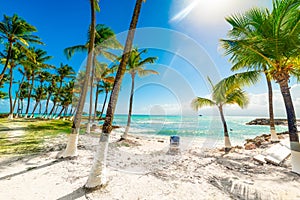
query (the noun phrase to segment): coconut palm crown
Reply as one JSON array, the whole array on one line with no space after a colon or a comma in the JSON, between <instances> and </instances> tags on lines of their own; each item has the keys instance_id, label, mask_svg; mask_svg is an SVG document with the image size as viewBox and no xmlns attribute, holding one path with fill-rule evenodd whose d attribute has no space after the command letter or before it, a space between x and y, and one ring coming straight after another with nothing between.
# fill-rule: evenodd
<instances>
[{"instance_id":1,"label":"coconut palm crown","mask_svg":"<svg viewBox=\"0 0 300 200\"><path fill-rule=\"evenodd\" d=\"M194 110L198 110L203 107L208 106L215 106L218 108L223 125L225 141L225 148L230 149L231 147L231 143L229 137L227 125L225 118L223 109L225 105L231 104L235 104L242 108L244 108L248 105L249 101L248 97L245 92L241 89L241 85L239 85L236 76L232 76L222 80L218 83L219 84L213 85L211 80L208 77L208 80L212 88L212 90L211 99L202 97L198 97L194 99L193 100L191 104L191 105Z\"/></svg>"}]
</instances>

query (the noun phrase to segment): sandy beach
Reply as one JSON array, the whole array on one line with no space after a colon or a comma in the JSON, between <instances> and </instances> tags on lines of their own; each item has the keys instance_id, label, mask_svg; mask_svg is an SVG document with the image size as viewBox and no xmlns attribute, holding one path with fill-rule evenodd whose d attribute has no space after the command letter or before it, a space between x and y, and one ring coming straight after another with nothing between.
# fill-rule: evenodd
<instances>
[{"instance_id":1,"label":"sandy beach","mask_svg":"<svg viewBox=\"0 0 300 200\"><path fill-rule=\"evenodd\" d=\"M263 148L249 150L239 147L226 154L220 147L206 148L203 144L208 142L202 139L181 139L187 141L182 143L181 153L177 155L171 155L167 154L169 147L169 137L160 136L130 135L130 142L117 142L120 136L121 131L114 131L111 136L111 141L109 147L107 163L108 167L107 175L109 181L107 186L103 189L91 192L85 191L82 187L86 182L92 163L99 136L95 135L80 135L79 142L79 156L74 159L61 160L54 157L63 149L66 143L66 135L61 135L54 140L48 141L45 152L35 155L19 157L2 157L0 161L0 199L30 199L34 200L43 199L173 199L300 199L299 189L300 185L299 175L292 173L289 158L280 167L269 164L262 165L253 160L253 156L263 152L273 144L265 144Z\"/></svg>"}]
</instances>

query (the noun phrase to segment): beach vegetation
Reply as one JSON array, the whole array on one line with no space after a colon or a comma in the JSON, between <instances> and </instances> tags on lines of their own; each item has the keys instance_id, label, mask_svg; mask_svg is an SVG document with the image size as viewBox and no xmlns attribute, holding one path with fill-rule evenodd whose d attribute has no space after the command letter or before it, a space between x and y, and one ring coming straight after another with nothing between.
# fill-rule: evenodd
<instances>
[{"instance_id":1,"label":"beach vegetation","mask_svg":"<svg viewBox=\"0 0 300 200\"><path fill-rule=\"evenodd\" d=\"M242 67L249 66L258 66L262 72L261 67L265 67L264 71L270 79L275 80L279 85L284 102L288 121L288 127L292 153L299 156L300 148L298 132L297 128L295 111L290 91L289 82L291 76L299 77L299 65L296 64L299 58L300 36L299 38L300 24L300 14L299 10L300 0L273 0L272 12L268 10L262 11L253 9L241 15L234 15L226 20L232 25L232 29L229 33L230 38L222 41L227 55L231 55L231 62L236 66ZM294 163L292 168L300 170L300 168L294 165L300 165ZM291 157L295 159L296 155Z\"/></svg>"}]
</instances>

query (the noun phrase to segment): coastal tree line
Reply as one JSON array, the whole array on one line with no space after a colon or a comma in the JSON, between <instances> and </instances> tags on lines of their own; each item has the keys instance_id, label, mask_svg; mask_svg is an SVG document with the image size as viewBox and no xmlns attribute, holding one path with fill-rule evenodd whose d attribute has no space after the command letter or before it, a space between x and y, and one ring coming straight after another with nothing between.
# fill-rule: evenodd
<instances>
[{"instance_id":1,"label":"coastal tree line","mask_svg":"<svg viewBox=\"0 0 300 200\"><path fill-rule=\"evenodd\" d=\"M296 122L296 117L292 99L290 93L289 82L291 75L299 79L300 15L299 8L300 4L299 0L274 0L272 10L264 9L252 9L244 13L231 16L225 19L232 27L228 34L228 39L221 39L220 42L225 51L225 54L231 56L230 61L233 65L231 71L242 70L246 72L237 73L222 80L218 83L211 83L212 89L212 99L207 99L198 97L192 102L192 106L196 109L206 106L216 105L219 109L224 128L225 148L231 148L228 131L223 109L223 106L227 104L236 104L244 108L248 104L248 99L243 89L244 86L254 84L259 80L259 76L262 75L266 78L269 91L269 109L271 121L270 130L274 140L276 140L272 102L272 91L271 80L278 82L283 97L287 115L289 135L291 145L292 159L292 171L300 173L299 161L300 159L300 147ZM115 69L112 91L110 96L100 139L91 172L85 187L89 188L93 188L106 185L107 181L105 172L106 162L105 162L108 145L109 137L112 130L112 124L121 85L126 69L135 50L132 50L135 31L138 21L143 0L136 0L136 2L131 21L125 45L121 56L112 57L117 67L110 67L111 70ZM85 45L84 49L88 55L87 63L80 92L78 98L75 115L67 146L60 157L72 157L77 156L77 144L83 109L88 89L89 83L94 77L96 62L94 58L98 51L97 48L103 41L97 44L96 39L98 34L96 30L96 17L95 12L99 11L99 2L96 0L90 0L91 22L88 41ZM12 80L5 72L9 65L12 54L13 45L8 42L7 49L5 64L0 77L0 82L6 79ZM132 80L132 88L134 88L134 77L136 72L131 71ZM39 42L35 36L30 42ZM128 128L130 125L130 114L128 120ZM35 77L28 80L34 81ZM126 138L127 131L123 137ZM24 43L20 45L24 48ZM152 63L154 59L148 61ZM148 73L157 73L153 71ZM94 94L90 91L90 95Z\"/></svg>"}]
</instances>

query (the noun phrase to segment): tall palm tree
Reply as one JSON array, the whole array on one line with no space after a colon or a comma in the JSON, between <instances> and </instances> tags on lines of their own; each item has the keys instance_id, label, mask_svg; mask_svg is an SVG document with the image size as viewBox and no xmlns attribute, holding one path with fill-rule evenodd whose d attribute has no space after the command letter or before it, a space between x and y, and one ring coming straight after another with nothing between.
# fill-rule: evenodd
<instances>
[{"instance_id":1,"label":"tall palm tree","mask_svg":"<svg viewBox=\"0 0 300 200\"><path fill-rule=\"evenodd\" d=\"M94 162L87 182L84 187L90 188L94 188L103 185L107 183L105 171L106 165L106 154L108 147L109 134L112 130L112 123L119 93L121 85L124 75L129 57L131 51L136 28L141 8L143 0L136 0L136 2L134 10L131 21L130 26L125 45L121 61L115 78L114 85L112 93L110 97L108 108L107 108L105 121L103 125L102 132L100 139L100 143L98 147Z\"/></svg>"},{"instance_id":2,"label":"tall palm tree","mask_svg":"<svg viewBox=\"0 0 300 200\"><path fill-rule=\"evenodd\" d=\"M46 51L32 47L29 48L30 54L27 55L27 59L23 62L24 70L27 77L27 79L28 83L31 78L31 84L29 85L27 101L27 106L25 115L25 119L27 116L29 111L30 103L31 96L35 81L36 75L42 69L53 67L51 65L44 63L47 61L51 59L52 57L53 56L48 56Z\"/></svg>"},{"instance_id":3,"label":"tall palm tree","mask_svg":"<svg viewBox=\"0 0 300 200\"><path fill-rule=\"evenodd\" d=\"M292 171L300 173L300 148L298 132L296 122L296 117L294 108L289 88L289 80L291 75L299 76L299 65L295 65L294 60L299 57L300 37L299 38L300 26L300 14L299 10L300 2L299 0L274 0L273 5L272 12L266 12L266 18L259 23L263 24L259 29L250 24L246 27L251 34L240 34L235 36L231 35L231 39L223 40L227 54L232 54L232 60L234 63L245 59L246 55L255 55L259 60L263 60L267 65L267 73L279 84L286 110L288 122L288 126L292 156ZM233 24L245 19L247 19L241 16L235 16L230 24ZM248 62L244 60L244 65L248 65ZM237 31L233 29L232 32Z\"/></svg>"},{"instance_id":4,"label":"tall palm tree","mask_svg":"<svg viewBox=\"0 0 300 200\"><path fill-rule=\"evenodd\" d=\"M244 69L248 70L254 70L261 71L265 76L268 88L269 113L270 121L270 125L271 141L278 141L278 137L276 133L275 127L273 105L273 101L272 82L271 84L272 77L268 73L267 69L268 63L263 59L255 53L250 51L245 54L243 59L238 59L234 56L231 57L231 61L235 64L231 69L233 71ZM254 8L247 12L242 16L237 17L233 16L226 18L226 19L233 27L231 31L229 32L229 36L234 37L238 37L239 35L243 35L248 38L253 37L253 26L256 30L260 30L264 28L268 15L266 11L260 9ZM234 45L234 43L228 43L228 40L221 40L224 48L228 49L228 45Z\"/></svg>"},{"instance_id":5,"label":"tall palm tree","mask_svg":"<svg viewBox=\"0 0 300 200\"><path fill-rule=\"evenodd\" d=\"M135 31L138 21L142 4L146 0L136 0L136 2L131 21L126 41L124 49L121 60L115 79L114 85L106 113L106 116L105 121L103 125L103 134L101 135L108 135L112 130L112 124L114 116L116 106L123 78L126 70L126 66L129 59L130 54L132 47L133 42L135 33Z\"/></svg>"},{"instance_id":6,"label":"tall palm tree","mask_svg":"<svg viewBox=\"0 0 300 200\"><path fill-rule=\"evenodd\" d=\"M229 79L224 79L219 82L218 84L214 85L212 83L210 79L208 79L210 84L211 84L212 90L211 99L200 97L195 98L192 102L191 105L194 110L197 110L205 106L215 106L218 108L221 119L223 126L224 134L225 150L227 151L231 149L231 144L228 132L227 124L225 118L223 109L224 105L232 104L236 104L240 107L242 108L246 107L249 102L248 98L246 94L241 88L237 81L232 82L231 84L227 84L227 80Z\"/></svg>"},{"instance_id":7,"label":"tall palm tree","mask_svg":"<svg viewBox=\"0 0 300 200\"><path fill-rule=\"evenodd\" d=\"M8 119L13 119L14 106L13 102L12 89L14 77L13 74L14 68L20 64L24 58L24 55L21 50L20 45L16 44L16 45L12 47L10 55L11 60L12 61L8 62L9 74L9 90L8 95L9 93L10 110L9 114ZM6 63L7 56L6 56L2 53L0 53L1 58L2 56L1 62ZM6 49L7 55L8 53L8 49Z\"/></svg>"},{"instance_id":8,"label":"tall palm tree","mask_svg":"<svg viewBox=\"0 0 300 200\"><path fill-rule=\"evenodd\" d=\"M78 155L77 148L78 137L79 133L82 115L88 88L88 84L90 79L90 75L93 61L94 50L95 36L96 29L95 31L96 21L96 11L99 11L100 9L98 4L98 0L90 0L91 18L91 22L89 34L88 53L87 63L86 67L86 71L82 88L76 112L72 127L72 131L69 137L66 149L63 152L63 153L59 156L64 158L67 157L73 157Z\"/></svg>"},{"instance_id":9,"label":"tall palm tree","mask_svg":"<svg viewBox=\"0 0 300 200\"><path fill-rule=\"evenodd\" d=\"M8 49L5 64L1 72L0 77L0 81L1 81L10 61L12 52L13 45L16 44L27 46L28 46L28 43L33 43L42 44L39 37L32 35L32 33L38 31L35 27L31 25L23 19L18 16L18 15L15 14L11 17L4 15L3 19L0 23L0 39L5 40L7 40L8 45Z\"/></svg>"},{"instance_id":10,"label":"tall palm tree","mask_svg":"<svg viewBox=\"0 0 300 200\"><path fill-rule=\"evenodd\" d=\"M142 59L141 55L147 52L147 48L139 52L137 48L135 48L131 51L130 55L127 66L128 66L127 70L131 77L132 82L131 83L131 88L129 106L128 116L127 125L124 133L121 137L121 140L126 140L130 126L131 121L132 109L133 102L134 90L135 79L136 75L141 76L139 77L146 76L152 74L158 74L158 72L154 70L149 70L145 69L145 65L149 63L154 63L157 58L158 57L148 57L144 59Z\"/></svg>"},{"instance_id":11,"label":"tall palm tree","mask_svg":"<svg viewBox=\"0 0 300 200\"><path fill-rule=\"evenodd\" d=\"M94 44L95 48L93 58L92 72L90 80L90 99L89 116L87 126L86 133L90 133L90 126L92 110L93 100L93 92L94 82L93 84L94 79L95 67L97 64L97 56L102 55L107 58L107 59L112 60L116 59L117 56L109 51L109 50L114 49L120 49L123 47L122 46L116 38L114 32L110 28L103 24L98 24L95 28L96 31L95 36L95 40ZM90 40L89 42L89 38L87 42L85 45L78 45L67 48L64 51L67 57L69 58L73 56L73 54L77 51L87 51Z\"/></svg>"}]
</instances>

